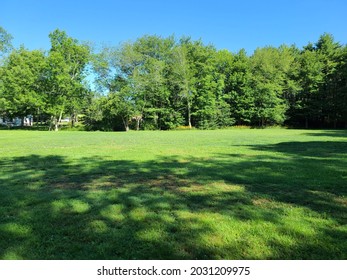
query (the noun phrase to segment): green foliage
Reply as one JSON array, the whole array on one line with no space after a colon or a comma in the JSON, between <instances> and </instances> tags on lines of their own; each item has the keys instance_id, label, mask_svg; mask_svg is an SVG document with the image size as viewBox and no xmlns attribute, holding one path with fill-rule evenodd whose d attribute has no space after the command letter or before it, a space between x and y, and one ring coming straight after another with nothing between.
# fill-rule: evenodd
<instances>
[{"instance_id":1,"label":"green foliage","mask_svg":"<svg viewBox=\"0 0 347 280\"><path fill-rule=\"evenodd\" d=\"M251 86L251 74L250 61L244 50L241 50L238 54L233 55L227 51L220 51L218 61L218 70L224 77L224 96L226 97L226 101L230 107L230 116L235 119L236 124L251 124L254 118L255 110L255 100L252 87Z\"/></svg>"},{"instance_id":2,"label":"green foliage","mask_svg":"<svg viewBox=\"0 0 347 280\"><path fill-rule=\"evenodd\" d=\"M113 52L113 61L118 61L118 67L114 72L126 79L133 89L133 101L138 107L137 111L143 116L142 128L159 129L167 129L184 124L188 126L194 126L205 129L229 126L233 124L266 125L283 124L287 119L289 123L295 123L300 115L316 117L321 117L322 106L328 107L332 112L336 104L335 99L329 99L331 104L324 102L324 98L319 94L313 98L309 97L316 91L324 91L324 74L319 78L320 56L315 49L306 51L301 54L297 48L283 45L278 48L268 47L259 49L249 58L243 50L236 54L232 54L227 51L217 51L211 46L205 46L199 41L193 41L189 38L183 38L176 44L171 38L165 39L154 36L145 36L134 43L128 43L122 46L120 52ZM329 42L335 46L329 35L324 35ZM335 78L338 72L333 72ZM171 113L176 111L176 117ZM323 45L323 41L316 44ZM336 56L332 61L338 60ZM341 112L336 115L341 116Z\"/></svg>"},{"instance_id":3,"label":"green foliage","mask_svg":"<svg viewBox=\"0 0 347 280\"><path fill-rule=\"evenodd\" d=\"M315 45L311 44L307 45L301 53L299 57L300 67L298 78L301 88L298 92L292 107L291 115L291 119L297 122L304 123L306 127L313 126L322 126L337 127L337 125L342 127L347 125L347 119L344 114L344 107L347 94L345 80L345 69L347 62L343 54L345 48L334 41L332 35L328 34L323 34Z\"/></svg>"},{"instance_id":4,"label":"green foliage","mask_svg":"<svg viewBox=\"0 0 347 280\"><path fill-rule=\"evenodd\" d=\"M0 68L0 112L2 117L21 116L33 114L46 121L50 119L51 127L57 130L62 117L69 116L73 127L80 113L86 114L84 120L88 129L105 130L167 130L182 126L194 127L202 129L215 129L234 125L263 126L284 125L312 127L324 126L331 127L343 127L347 125L346 48L335 41L331 34L323 34L315 44L309 44L301 50L293 46L267 47L259 48L249 57L243 49L234 54L226 50L216 50L213 45L204 45L201 40L195 41L188 37L177 40L172 36L167 38L147 35L139 38L133 42L126 42L117 47L105 47L98 53L90 55L90 48L67 35L64 31L56 30L50 34L51 48L47 54L37 51L29 52L22 48L11 53ZM91 69L95 78L95 87L98 93L94 94L88 88L85 81L87 73L86 69ZM7 46L10 39L9 35L3 35L2 44ZM1 34L7 34L3 29Z\"/></svg>"},{"instance_id":5,"label":"green foliage","mask_svg":"<svg viewBox=\"0 0 347 280\"><path fill-rule=\"evenodd\" d=\"M46 85L47 89L48 100L46 109L48 113L52 115L56 130L63 114L68 113L72 116L76 115L78 110L87 91L83 83L84 71L89 60L89 50L87 46L78 44L78 41L70 37L69 38L64 31L56 30L49 35L51 42L51 49L46 60L48 61Z\"/></svg>"},{"instance_id":6,"label":"green foliage","mask_svg":"<svg viewBox=\"0 0 347 280\"><path fill-rule=\"evenodd\" d=\"M276 49L272 47L265 47L267 48L257 49L251 59L252 83L254 93L253 94L256 108L255 113L255 118L261 126L268 124L282 124L285 119L286 105L283 97L284 83L286 78L285 71L286 66L283 59L282 54L280 49Z\"/></svg>"},{"instance_id":7,"label":"green foliage","mask_svg":"<svg viewBox=\"0 0 347 280\"><path fill-rule=\"evenodd\" d=\"M71 116L72 127L78 115L85 106L87 101L90 97L90 93L87 89L84 83L85 76L84 72L89 60L89 49L86 45L81 45L75 40L67 36L65 32L57 30L50 34L52 47L47 56L43 51L29 51L22 47L18 50L13 50L8 57L0 70L1 74L0 83L0 112L3 117L23 117L30 114L40 119L50 117L51 125L55 125L56 131L63 116L67 115Z\"/></svg>"},{"instance_id":8,"label":"green foliage","mask_svg":"<svg viewBox=\"0 0 347 280\"><path fill-rule=\"evenodd\" d=\"M3 88L2 93L3 104L1 110L4 115L11 116L23 117L30 114L35 115L44 108L45 98L42 81L44 77L44 72L46 65L44 54L40 51L29 51L21 47L19 50L14 50L9 56L5 64L2 68L1 75L2 84Z\"/></svg>"}]
</instances>

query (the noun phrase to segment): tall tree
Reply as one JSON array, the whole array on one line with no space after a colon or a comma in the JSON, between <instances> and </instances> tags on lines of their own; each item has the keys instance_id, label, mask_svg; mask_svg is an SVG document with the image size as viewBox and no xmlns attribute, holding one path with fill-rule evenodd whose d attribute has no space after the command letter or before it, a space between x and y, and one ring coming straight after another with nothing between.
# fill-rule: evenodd
<instances>
[{"instance_id":1,"label":"tall tree","mask_svg":"<svg viewBox=\"0 0 347 280\"><path fill-rule=\"evenodd\" d=\"M45 102L44 90L43 89L44 70L46 66L44 54L40 51L35 50L30 52L22 47L18 50L14 50L9 56L6 63L3 68L1 73L3 86L3 93L2 95L5 101L5 105L3 109L6 113L6 115L14 117L21 117L23 118L28 115L36 115L43 110Z\"/></svg>"},{"instance_id":2,"label":"tall tree","mask_svg":"<svg viewBox=\"0 0 347 280\"><path fill-rule=\"evenodd\" d=\"M218 71L224 75L224 93L227 101L230 107L231 116L237 124L241 125L245 124L250 125L254 117L255 111L255 102L252 89L250 85L251 80L251 76L249 59L245 51L246 50L240 50L237 54L233 55L225 50L219 52L219 60Z\"/></svg>"},{"instance_id":3,"label":"tall tree","mask_svg":"<svg viewBox=\"0 0 347 280\"><path fill-rule=\"evenodd\" d=\"M214 128L222 126L231 121L229 106L225 101L225 97L223 92L224 82L223 75L217 71L217 53L215 48L211 45L206 46L200 41L193 42L186 40L183 45L187 47L187 56L193 79L192 78L193 84L192 114L192 122L194 126L201 128Z\"/></svg>"},{"instance_id":4,"label":"tall tree","mask_svg":"<svg viewBox=\"0 0 347 280\"><path fill-rule=\"evenodd\" d=\"M338 103L339 105L338 85L339 75L338 71L341 63L340 59L342 49L340 44L334 41L333 35L325 33L321 36L316 44L316 48L317 54L320 58L323 65L322 71L324 76L324 82L320 89L321 104L322 112L322 117L321 121L326 123L330 126L331 123L335 129L340 115Z\"/></svg>"},{"instance_id":5,"label":"tall tree","mask_svg":"<svg viewBox=\"0 0 347 280\"><path fill-rule=\"evenodd\" d=\"M305 127L308 128L311 121L317 121L320 116L322 111L320 98L319 93L321 86L324 81L323 66L324 66L319 56L316 52L314 48L310 44L305 47L301 54L300 59L300 63L299 80L301 84L302 90L298 94L296 100L294 114L294 118L298 119L299 123L303 118L305 125Z\"/></svg>"},{"instance_id":6,"label":"tall tree","mask_svg":"<svg viewBox=\"0 0 347 280\"><path fill-rule=\"evenodd\" d=\"M78 41L70 37L63 31L55 30L49 36L51 43L51 49L48 55L47 82L48 106L47 111L51 116L52 123L57 131L58 127L64 113L68 111L72 116L75 115L81 101L87 92L83 82L86 67L89 60L89 48L85 45L79 44Z\"/></svg>"},{"instance_id":7,"label":"tall tree","mask_svg":"<svg viewBox=\"0 0 347 280\"><path fill-rule=\"evenodd\" d=\"M179 113L177 125L181 125L182 119L186 120L186 124L191 130L192 126L192 107L193 97L195 93L195 89L194 84L195 83L191 68L187 58L187 50L185 45L178 45L173 51L171 63L169 65L170 69L169 70L168 80L170 85L172 102L175 107L175 111Z\"/></svg>"},{"instance_id":8,"label":"tall tree","mask_svg":"<svg viewBox=\"0 0 347 280\"><path fill-rule=\"evenodd\" d=\"M252 85L254 92L253 94L255 99L255 117L261 126L269 124L281 124L284 122L287 105L283 97L283 87L284 77L281 62L281 54L278 49L271 47L264 47L266 48L257 49L251 58L252 80Z\"/></svg>"},{"instance_id":9,"label":"tall tree","mask_svg":"<svg viewBox=\"0 0 347 280\"><path fill-rule=\"evenodd\" d=\"M336 127L339 122L342 123L343 108L344 100L344 70L345 61L342 47L339 43L335 42L331 34L322 34L316 44L309 44L305 46L300 56L300 63L299 80L302 90L299 92L296 104L296 109L293 114L298 120L304 119L305 127L314 126L319 127L323 126Z\"/></svg>"}]
</instances>

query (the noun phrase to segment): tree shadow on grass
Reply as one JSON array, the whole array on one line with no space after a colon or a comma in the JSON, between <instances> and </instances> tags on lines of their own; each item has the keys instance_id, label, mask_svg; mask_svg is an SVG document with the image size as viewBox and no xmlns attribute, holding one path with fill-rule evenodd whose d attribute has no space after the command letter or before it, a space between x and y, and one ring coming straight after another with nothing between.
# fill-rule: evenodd
<instances>
[{"instance_id":1,"label":"tree shadow on grass","mask_svg":"<svg viewBox=\"0 0 347 280\"><path fill-rule=\"evenodd\" d=\"M283 142L273 145L251 146L250 148L258 152L251 161L248 159L237 164L237 172L222 175L224 180L246 184L248 191L273 198L275 200L300 206L306 207L319 213L324 213L342 224L347 222L346 208L347 204L346 198L347 192L347 142ZM277 156L269 156L267 152L275 153ZM228 163L226 161L223 169L227 168Z\"/></svg>"},{"instance_id":2,"label":"tree shadow on grass","mask_svg":"<svg viewBox=\"0 0 347 280\"><path fill-rule=\"evenodd\" d=\"M346 237L346 160L347 144L343 142L290 142L273 145L248 147L257 153L250 155L216 155L214 159L188 158L174 156L162 157L149 161L109 160L97 157L74 160L59 156L41 156L35 155L13 158L5 158L0 161L1 172L0 181L0 258L49 259L345 259L347 250Z\"/></svg>"},{"instance_id":3,"label":"tree shadow on grass","mask_svg":"<svg viewBox=\"0 0 347 280\"><path fill-rule=\"evenodd\" d=\"M1 201L0 254L3 259L17 258L32 259L179 259L212 258L213 252L203 246L199 246L198 237L213 230L202 220L189 213L197 204L202 209L209 199L202 196L186 197L175 192L178 185L186 187L186 182L176 177L170 172L177 163L173 161L159 166L156 162L138 163L130 161L107 161L96 158L86 158L76 162L71 162L60 156L33 156L2 160L0 164L3 172L0 182ZM200 200L206 201L200 206Z\"/></svg>"},{"instance_id":4,"label":"tree shadow on grass","mask_svg":"<svg viewBox=\"0 0 347 280\"><path fill-rule=\"evenodd\" d=\"M318 132L310 132L304 133L304 135L313 136L321 136L338 137L347 137L347 130L345 129L343 130L326 130L323 132L321 132L321 130Z\"/></svg>"}]
</instances>

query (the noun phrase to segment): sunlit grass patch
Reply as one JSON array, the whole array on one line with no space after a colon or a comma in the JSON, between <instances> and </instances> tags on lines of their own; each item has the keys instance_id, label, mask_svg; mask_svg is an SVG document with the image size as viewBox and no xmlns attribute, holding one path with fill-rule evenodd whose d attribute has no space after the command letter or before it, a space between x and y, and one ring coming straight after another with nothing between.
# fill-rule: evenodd
<instances>
[{"instance_id":1,"label":"sunlit grass patch","mask_svg":"<svg viewBox=\"0 0 347 280\"><path fill-rule=\"evenodd\" d=\"M12 223L5 223L0 225L0 230L4 232L6 232L17 237L24 237L30 235L31 231L31 229L27 226L16 223Z\"/></svg>"},{"instance_id":2,"label":"sunlit grass patch","mask_svg":"<svg viewBox=\"0 0 347 280\"><path fill-rule=\"evenodd\" d=\"M52 202L52 208L53 213L56 213L56 215L60 215L62 213L78 213L80 214L88 211L90 208L89 204L83 201L76 199L60 199L62 200L57 200Z\"/></svg>"},{"instance_id":3,"label":"sunlit grass patch","mask_svg":"<svg viewBox=\"0 0 347 280\"><path fill-rule=\"evenodd\" d=\"M107 225L104 221L100 220L94 220L89 223L89 228L93 233L100 234L105 233L109 229Z\"/></svg>"},{"instance_id":4,"label":"sunlit grass patch","mask_svg":"<svg viewBox=\"0 0 347 280\"><path fill-rule=\"evenodd\" d=\"M119 222L125 219L126 218L122 213L123 207L124 206L120 204L116 205L112 204L107 206L103 209L100 211L100 215L104 218L105 218L111 221Z\"/></svg>"}]
</instances>

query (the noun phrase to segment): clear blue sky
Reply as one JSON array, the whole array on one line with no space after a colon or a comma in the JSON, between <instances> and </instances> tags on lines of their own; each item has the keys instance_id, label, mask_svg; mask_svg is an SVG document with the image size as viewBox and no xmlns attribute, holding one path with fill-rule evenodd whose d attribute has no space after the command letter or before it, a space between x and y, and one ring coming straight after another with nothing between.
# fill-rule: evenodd
<instances>
[{"instance_id":1,"label":"clear blue sky","mask_svg":"<svg viewBox=\"0 0 347 280\"><path fill-rule=\"evenodd\" d=\"M288 44L296 44L299 48L310 42L316 42L319 36L325 32L333 34L336 40L343 44L347 44L347 0L294 0L260 1L240 0L236 1L218 0L95 0L57 0L53 1L45 0L2 0L0 4L0 25L8 31L14 38L13 43L17 48L21 43L30 49L49 49L49 43L48 34L56 28L64 30L71 36L82 41L91 41L99 44L106 43L117 45L121 42L135 39L146 34L155 34L163 36L174 34L178 37L182 35L188 35L195 39L201 38L205 43L212 43L219 49L226 49L235 52L244 47L250 55L258 47L269 45L278 46L283 43Z\"/></svg>"}]
</instances>

